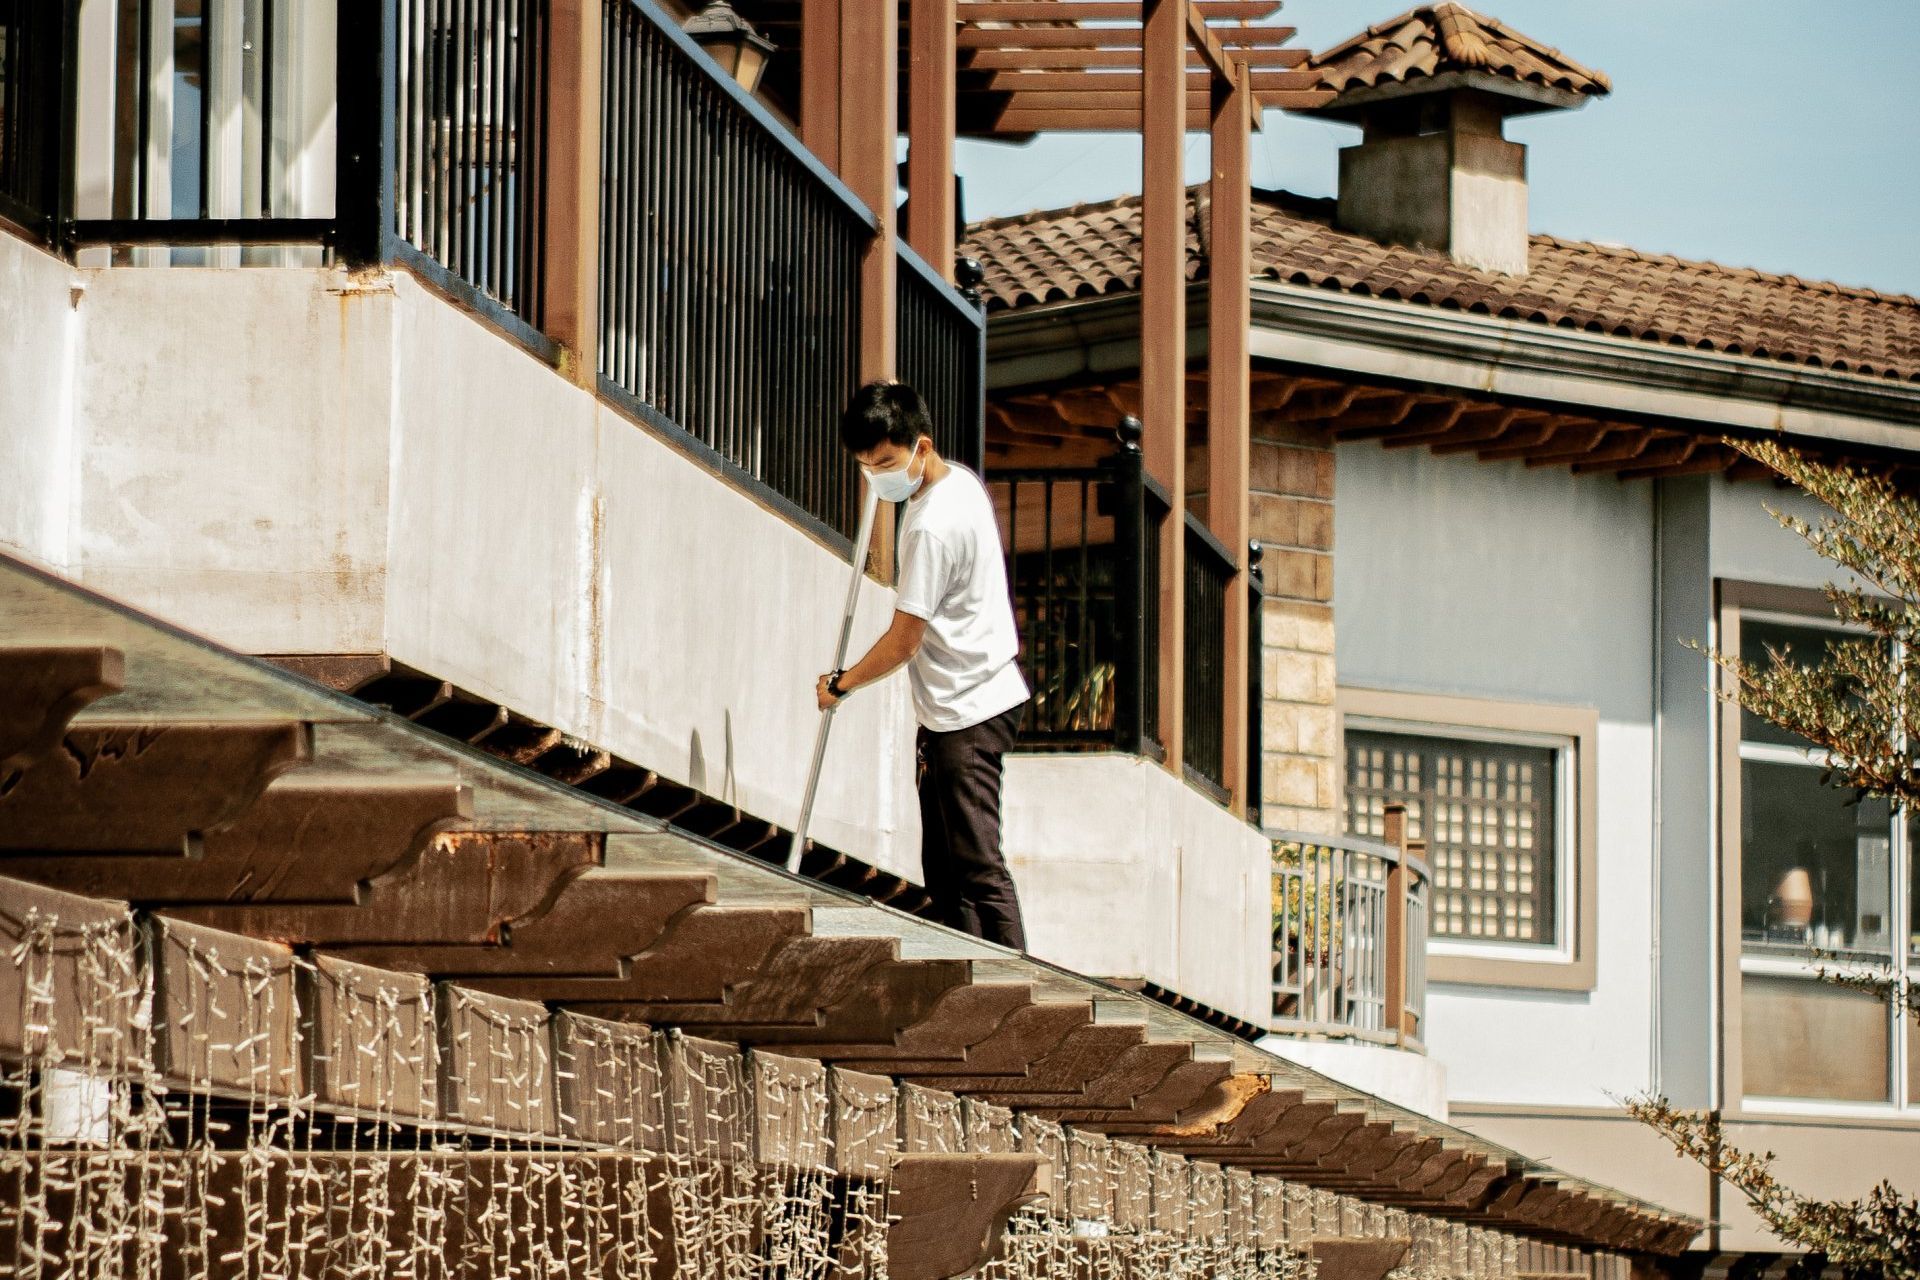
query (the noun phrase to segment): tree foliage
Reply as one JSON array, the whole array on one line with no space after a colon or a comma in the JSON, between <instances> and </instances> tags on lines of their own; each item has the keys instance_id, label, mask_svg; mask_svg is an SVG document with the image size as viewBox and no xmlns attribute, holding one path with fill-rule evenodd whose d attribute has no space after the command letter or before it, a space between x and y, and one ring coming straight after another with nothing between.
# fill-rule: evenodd
<instances>
[{"instance_id":1,"label":"tree foliage","mask_svg":"<svg viewBox=\"0 0 1920 1280\"><path fill-rule=\"evenodd\" d=\"M1920 503L1874 472L1819 462L1771 442L1729 441L1734 449L1762 463L1825 505L1831 513L1814 522L1776 510L1773 516L1850 577L1825 589L1836 616L1853 634L1828 645L1816 661L1770 649L1764 662L1704 649L1728 678L1724 695L1756 715L1825 751L1827 783L1854 791L1857 798L1880 797L1902 806L1920 806L1920 771L1915 739L1920 730ZM1630 1100L1629 1111L1746 1198L1767 1227L1784 1242L1861 1275L1920 1280L1920 1203L1883 1180L1864 1197L1849 1201L1823 1201L1801 1195L1775 1178L1772 1153L1750 1154L1726 1143L1718 1115L1681 1111L1659 1097ZM1912 985L1902 974L1821 956L1817 975L1828 982L1877 995L1920 1024Z\"/></svg>"}]
</instances>

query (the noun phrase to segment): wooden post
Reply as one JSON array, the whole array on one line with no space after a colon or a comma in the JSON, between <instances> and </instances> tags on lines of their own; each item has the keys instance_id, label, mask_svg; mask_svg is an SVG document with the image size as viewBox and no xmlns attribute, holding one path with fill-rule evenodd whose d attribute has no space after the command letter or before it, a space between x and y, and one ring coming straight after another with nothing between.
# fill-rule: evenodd
<instances>
[{"instance_id":1,"label":"wooden post","mask_svg":"<svg viewBox=\"0 0 1920 1280\"><path fill-rule=\"evenodd\" d=\"M908 198L905 236L910 246L943 277L953 279L955 228L953 142L956 130L956 0L909 0Z\"/></svg>"},{"instance_id":2,"label":"wooden post","mask_svg":"<svg viewBox=\"0 0 1920 1280\"><path fill-rule=\"evenodd\" d=\"M879 226L862 260L860 375L863 381L893 376L895 359L894 321L896 262L895 238L898 18L893 0L840 0L841 16L840 151L837 168L841 178L874 215Z\"/></svg>"},{"instance_id":3,"label":"wooden post","mask_svg":"<svg viewBox=\"0 0 1920 1280\"><path fill-rule=\"evenodd\" d=\"M1159 735L1168 769L1179 777L1183 758L1185 475L1185 238L1187 217L1183 167L1188 0L1144 0L1141 128L1143 140L1140 357L1143 446L1147 470L1165 487L1172 505L1161 531L1160 582Z\"/></svg>"},{"instance_id":4,"label":"wooden post","mask_svg":"<svg viewBox=\"0 0 1920 1280\"><path fill-rule=\"evenodd\" d=\"M1247 546L1250 451L1250 400L1248 335L1250 312L1249 72L1243 64L1233 64L1233 77L1212 76L1208 259L1209 300L1208 389L1208 520L1221 545L1237 551ZM1259 784L1257 769L1250 778L1247 745L1250 730L1247 691L1249 652L1247 567L1243 562L1227 588L1224 641L1225 694L1222 784L1230 791L1232 813L1245 817L1250 795Z\"/></svg>"},{"instance_id":5,"label":"wooden post","mask_svg":"<svg viewBox=\"0 0 1920 1280\"><path fill-rule=\"evenodd\" d=\"M874 215L878 226L862 257L859 376L862 382L894 377L896 360L896 251L898 20L895 0L838 0L840 11L839 155L836 167L842 179ZM881 582L893 581L894 506L883 503L877 514L868 569Z\"/></svg>"},{"instance_id":6,"label":"wooden post","mask_svg":"<svg viewBox=\"0 0 1920 1280\"><path fill-rule=\"evenodd\" d=\"M1397 1043L1406 1035L1405 1020L1408 951L1407 944L1406 909L1409 880L1406 860L1408 849L1406 811L1404 805L1390 804L1384 809L1383 826L1385 841L1399 853L1387 874L1385 923L1386 980L1384 990L1385 1026Z\"/></svg>"},{"instance_id":7,"label":"wooden post","mask_svg":"<svg viewBox=\"0 0 1920 1280\"><path fill-rule=\"evenodd\" d=\"M802 0L802 46L800 130L803 143L829 167L839 170L841 87L841 0Z\"/></svg>"},{"instance_id":8,"label":"wooden post","mask_svg":"<svg viewBox=\"0 0 1920 1280\"><path fill-rule=\"evenodd\" d=\"M546 235L543 293L544 328L563 348L562 372L578 385L593 389L598 379L599 234L601 170L601 6L597 0L552 0L548 52L548 105L543 135L549 144L545 217Z\"/></svg>"}]
</instances>

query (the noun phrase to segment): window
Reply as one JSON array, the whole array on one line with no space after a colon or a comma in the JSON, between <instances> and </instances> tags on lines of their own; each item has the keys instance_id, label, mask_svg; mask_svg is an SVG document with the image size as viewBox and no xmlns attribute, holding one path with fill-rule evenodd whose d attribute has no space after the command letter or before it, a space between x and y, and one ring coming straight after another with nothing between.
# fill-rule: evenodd
<instances>
[{"instance_id":1,"label":"window","mask_svg":"<svg viewBox=\"0 0 1920 1280\"><path fill-rule=\"evenodd\" d=\"M1406 804L1410 839L1425 839L1432 878L1431 937L1521 945L1556 945L1559 932L1555 894L1558 883L1557 791L1563 747L1517 744L1348 727L1346 734L1346 829L1350 834L1380 837L1386 803Z\"/></svg>"},{"instance_id":2,"label":"window","mask_svg":"<svg viewBox=\"0 0 1920 1280\"><path fill-rule=\"evenodd\" d=\"M1920 1104L1920 1075L1909 1027L1879 998L1820 981L1817 969L1839 965L1892 975L1920 967L1920 914L1916 914L1915 821L1882 800L1859 799L1823 780L1824 752L1742 709L1726 717L1735 757L1723 772L1729 822L1737 813L1737 926L1741 1093L1749 1099L1801 1104L1893 1106ZM1817 663L1832 645L1848 637L1818 595L1724 585L1721 646L1762 664L1773 650L1796 662Z\"/></svg>"},{"instance_id":3,"label":"window","mask_svg":"<svg viewBox=\"0 0 1920 1280\"><path fill-rule=\"evenodd\" d=\"M1406 805L1410 838L1423 841L1431 878L1428 978L1435 981L1590 990L1593 979L1592 903L1581 887L1593 883L1586 861L1593 856L1596 715L1586 710L1367 690L1341 689L1345 827L1350 834L1379 838L1387 804Z\"/></svg>"}]
</instances>

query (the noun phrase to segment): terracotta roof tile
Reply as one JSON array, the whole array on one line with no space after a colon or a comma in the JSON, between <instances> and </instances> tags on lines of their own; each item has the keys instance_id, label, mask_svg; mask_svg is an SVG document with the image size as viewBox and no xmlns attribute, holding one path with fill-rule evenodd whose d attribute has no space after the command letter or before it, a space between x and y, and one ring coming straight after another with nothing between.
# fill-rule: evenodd
<instances>
[{"instance_id":1,"label":"terracotta roof tile","mask_svg":"<svg viewBox=\"0 0 1920 1280\"><path fill-rule=\"evenodd\" d=\"M1319 73L1321 86L1338 92L1460 72L1478 72L1584 95L1605 95L1612 87L1606 74L1580 65L1557 50L1456 3L1421 5L1314 56L1307 68Z\"/></svg>"},{"instance_id":2,"label":"terracotta roof tile","mask_svg":"<svg viewBox=\"0 0 1920 1280\"><path fill-rule=\"evenodd\" d=\"M1920 299L1541 234L1531 237L1529 274L1515 277L1477 271L1430 250L1385 245L1332 226L1334 202L1257 190L1251 219L1255 275L1287 283L1585 331L1920 382ZM984 263L989 307L1005 309L1134 291L1138 284L1139 201L1131 197L971 225L964 251ZM1197 279L1204 263L1190 216L1188 272Z\"/></svg>"}]
</instances>

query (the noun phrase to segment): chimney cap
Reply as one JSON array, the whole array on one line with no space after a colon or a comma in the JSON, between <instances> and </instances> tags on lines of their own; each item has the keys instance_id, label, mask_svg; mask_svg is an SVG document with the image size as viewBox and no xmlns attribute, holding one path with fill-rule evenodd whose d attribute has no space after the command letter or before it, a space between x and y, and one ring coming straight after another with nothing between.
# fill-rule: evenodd
<instances>
[{"instance_id":1,"label":"chimney cap","mask_svg":"<svg viewBox=\"0 0 1920 1280\"><path fill-rule=\"evenodd\" d=\"M1558 51L1456 2L1421 5L1313 56L1305 68L1317 76L1316 87L1333 94L1315 113L1336 116L1358 115L1374 103L1463 89L1489 94L1504 115L1577 107L1612 90L1605 73L1583 66Z\"/></svg>"}]
</instances>

